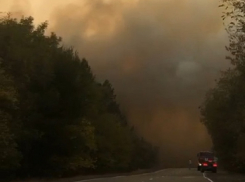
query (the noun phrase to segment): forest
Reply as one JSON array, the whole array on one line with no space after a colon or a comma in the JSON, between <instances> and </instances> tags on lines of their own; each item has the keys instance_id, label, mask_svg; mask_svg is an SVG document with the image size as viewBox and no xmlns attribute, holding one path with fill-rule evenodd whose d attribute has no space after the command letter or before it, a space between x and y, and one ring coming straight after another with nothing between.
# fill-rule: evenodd
<instances>
[{"instance_id":1,"label":"forest","mask_svg":"<svg viewBox=\"0 0 245 182\"><path fill-rule=\"evenodd\" d=\"M236 172L245 173L245 83L245 19L244 21L245 13L245 2L242 0L222 0L220 6L223 10L223 14L222 16L229 38L229 44L226 48L228 53L226 58L231 61L231 66L227 70L223 71L221 77L216 80L216 86L208 91L205 100L200 108L201 114L201 120L207 128L213 142L213 149L219 159L220 164L227 170Z\"/></svg>"},{"instance_id":2,"label":"forest","mask_svg":"<svg viewBox=\"0 0 245 182\"><path fill-rule=\"evenodd\" d=\"M1 18L0 23L0 149L0 176L6 179L33 177L48 177L93 174L113 172L125 172L140 169L148 169L154 167L158 160L158 148L152 145L137 134L129 123L125 114L121 112L119 104L116 99L116 94L112 85L108 80L98 82L86 59L81 59L75 49L64 45L61 38L54 33L46 34L48 26L47 22L34 26L33 17L24 17L16 20L9 15Z\"/></svg>"}]
</instances>

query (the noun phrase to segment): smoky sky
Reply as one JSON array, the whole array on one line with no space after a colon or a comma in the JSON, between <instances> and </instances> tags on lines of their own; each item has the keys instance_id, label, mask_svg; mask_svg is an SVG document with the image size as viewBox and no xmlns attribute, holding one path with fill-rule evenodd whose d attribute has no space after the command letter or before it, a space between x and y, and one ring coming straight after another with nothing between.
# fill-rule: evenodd
<instances>
[{"instance_id":1,"label":"smoky sky","mask_svg":"<svg viewBox=\"0 0 245 182\"><path fill-rule=\"evenodd\" d=\"M72 46L79 52L80 56L87 59L98 81L109 79L113 85L122 109L126 113L131 125L135 126L137 132L153 143L161 148L163 159L170 152L174 159L178 159L180 150L183 158L191 156L200 150L210 149L211 143L204 126L200 123L198 107L204 99L205 93L208 89L214 86L214 80L219 77L219 72L229 65L228 61L224 59L226 54L225 47L228 43L221 17L221 11L218 7L219 1L211 0L51 0L32 0L28 1L0 0L0 4L4 5L5 9L0 11L11 11L34 16L37 24L48 19L49 25L48 32L54 31L63 38L65 45Z\"/></svg>"}]
</instances>

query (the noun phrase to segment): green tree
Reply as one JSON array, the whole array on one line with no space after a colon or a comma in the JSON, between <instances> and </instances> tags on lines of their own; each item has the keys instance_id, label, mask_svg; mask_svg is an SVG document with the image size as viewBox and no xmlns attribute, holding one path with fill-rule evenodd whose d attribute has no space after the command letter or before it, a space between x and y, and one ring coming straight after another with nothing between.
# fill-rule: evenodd
<instances>
[{"instance_id":1,"label":"green tree","mask_svg":"<svg viewBox=\"0 0 245 182\"><path fill-rule=\"evenodd\" d=\"M130 132L127 127L123 127L118 116L111 114L103 114L105 115L100 115L99 119L95 122L94 122L96 129L96 138L98 149L97 154L96 152L97 160L97 170L105 172L106 171L114 171L125 170L129 168L130 160L131 162L132 148L132 144L133 146L132 140L130 137Z\"/></svg>"},{"instance_id":2,"label":"green tree","mask_svg":"<svg viewBox=\"0 0 245 182\"><path fill-rule=\"evenodd\" d=\"M0 149L1 147L0 154L0 173L2 176L19 167L19 163L21 158L21 156L17 149L16 136L14 133L14 127L16 126L14 118L12 115L15 112L17 103L17 97L16 92L11 79L7 76L2 68L2 66L0 63Z\"/></svg>"},{"instance_id":3,"label":"green tree","mask_svg":"<svg viewBox=\"0 0 245 182\"><path fill-rule=\"evenodd\" d=\"M23 156L21 163L21 173L35 175L50 175L60 169L60 173L66 171L79 169L83 168L89 168L93 166L94 160L90 157L89 153L95 150L93 126L88 126L86 119L86 107L91 98L90 93L90 86L94 83L94 79L86 60L81 61L73 49L61 47L60 42L62 40L53 33L49 37L44 34L47 27L47 23L40 24L35 30L33 23L33 17L23 18L19 21L8 17L1 21L0 28L1 50L0 55L3 59L3 66L7 73L12 76L18 92L19 105L19 116L21 123L22 131L17 141L19 145L19 149ZM76 140L70 141L70 136L77 138ZM60 168L60 163L64 164L62 170ZM88 141L90 141L90 145L85 145ZM73 163L76 158L77 164ZM70 129L74 129L73 134ZM59 163L57 159L61 159Z\"/></svg>"},{"instance_id":4,"label":"green tree","mask_svg":"<svg viewBox=\"0 0 245 182\"><path fill-rule=\"evenodd\" d=\"M226 29L229 35L230 43L226 48L230 54L227 58L231 61L232 67L226 71L224 71L221 77L217 82L216 87L207 93L205 102L202 104L201 109L202 121L206 126L213 140L214 149L217 153L221 162L227 169L245 172L245 163L244 146L245 140L244 136L245 132L245 88L244 84L245 78L245 60L244 62L245 54L244 50L245 36L245 24L244 20L245 6L245 2L240 0L222 0L220 7L224 7L224 11L222 17L227 25Z\"/></svg>"},{"instance_id":5,"label":"green tree","mask_svg":"<svg viewBox=\"0 0 245 182\"><path fill-rule=\"evenodd\" d=\"M9 16L0 20L0 56L2 60L1 69L6 70L0 77L1 86L0 91L0 99L3 98L0 103L0 132L0 144L4 148L3 152L8 153L9 157L2 154L5 165L0 166L0 173L3 168L9 171L19 166L16 172L20 177L33 176L45 176L83 174L88 171L98 172L119 171L133 169L132 165L148 167L152 166L152 159L156 154L153 148L149 143L140 141L127 124L127 119L122 113L116 99L116 95L112 86L108 80L102 83L97 82L87 61L80 58L73 48L68 48L62 45L61 38L54 33L46 36L47 22L42 23L35 28L32 17L24 17L18 20ZM145 160L144 164L133 160L138 151ZM11 76L11 81L6 75ZM9 165L8 170L5 164Z\"/></svg>"}]
</instances>

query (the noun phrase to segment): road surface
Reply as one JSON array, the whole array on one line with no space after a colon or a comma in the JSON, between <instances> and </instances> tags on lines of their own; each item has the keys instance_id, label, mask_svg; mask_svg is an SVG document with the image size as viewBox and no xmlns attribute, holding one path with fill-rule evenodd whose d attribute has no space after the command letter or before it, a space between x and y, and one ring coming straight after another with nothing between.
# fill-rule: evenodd
<instances>
[{"instance_id":1,"label":"road surface","mask_svg":"<svg viewBox=\"0 0 245 182\"><path fill-rule=\"evenodd\" d=\"M214 182L245 182L245 176L243 175L236 174L232 174L227 172L221 171L220 170L217 174L207 173L205 175Z\"/></svg>"},{"instance_id":2,"label":"road surface","mask_svg":"<svg viewBox=\"0 0 245 182\"><path fill-rule=\"evenodd\" d=\"M120 176L108 178L102 178L86 180L76 181L77 182L241 182L245 182L245 177L243 176L235 175L231 175L227 173L223 172L219 172L215 174L208 172L202 173L198 171L195 169L188 170L188 169L181 168L179 169L165 169L160 171L138 175L126 176Z\"/></svg>"}]
</instances>

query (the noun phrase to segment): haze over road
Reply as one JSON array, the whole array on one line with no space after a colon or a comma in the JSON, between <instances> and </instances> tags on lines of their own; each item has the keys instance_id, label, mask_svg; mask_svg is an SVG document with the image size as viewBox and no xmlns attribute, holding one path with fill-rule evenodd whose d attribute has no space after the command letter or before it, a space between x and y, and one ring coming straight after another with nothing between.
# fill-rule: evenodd
<instances>
[{"instance_id":1,"label":"haze over road","mask_svg":"<svg viewBox=\"0 0 245 182\"><path fill-rule=\"evenodd\" d=\"M108 178L102 178L86 180L76 181L77 182L232 182L245 181L245 176L241 176L233 174L233 175L230 174L222 171L215 174L208 172L202 173L196 170L196 168L189 170L186 168L178 168L174 169L166 169L159 171L151 173L147 173L139 175L125 176L120 176Z\"/></svg>"},{"instance_id":2,"label":"haze over road","mask_svg":"<svg viewBox=\"0 0 245 182\"><path fill-rule=\"evenodd\" d=\"M74 47L79 53L80 57L86 57L97 79L101 80L109 79L113 86L122 110L126 115L130 124L135 126L135 130L147 140L161 148L161 161L168 166L173 165L180 167L190 155L195 155L197 151L210 149L212 144L204 126L199 122L200 118L198 107L203 101L206 91L214 86L214 80L220 76L220 71L227 69L230 60L224 60L227 53L225 47L229 42L221 16L222 9L218 8L219 1L209 0L80 0L0 0L1 11L6 12L10 11L17 16L24 15L34 17L36 24L48 20L49 25L48 32L53 31L63 38L65 45ZM170 158L165 156L172 154Z\"/></svg>"}]
</instances>

